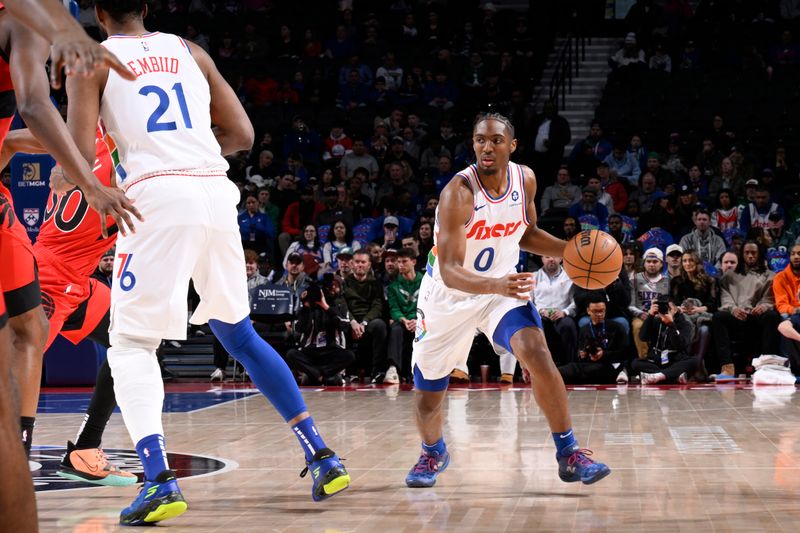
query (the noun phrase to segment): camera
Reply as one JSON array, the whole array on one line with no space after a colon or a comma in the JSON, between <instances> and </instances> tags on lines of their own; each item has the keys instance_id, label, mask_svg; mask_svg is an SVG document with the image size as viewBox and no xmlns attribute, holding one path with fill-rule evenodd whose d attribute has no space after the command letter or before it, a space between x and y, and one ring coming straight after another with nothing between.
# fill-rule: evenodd
<instances>
[{"instance_id":1,"label":"camera","mask_svg":"<svg viewBox=\"0 0 800 533\"><path fill-rule=\"evenodd\" d=\"M668 314L670 310L669 307L669 300L666 298L659 298L657 301L657 305L658 313L661 314Z\"/></svg>"},{"instance_id":2,"label":"camera","mask_svg":"<svg viewBox=\"0 0 800 533\"><path fill-rule=\"evenodd\" d=\"M321 280L311 280L308 287L304 292L301 298L302 303L312 305L321 302L324 293L329 302L332 298L331 293L336 280L333 273L326 273Z\"/></svg>"},{"instance_id":3,"label":"camera","mask_svg":"<svg viewBox=\"0 0 800 533\"><path fill-rule=\"evenodd\" d=\"M583 350L586 354L586 357L590 357L594 355L603 348L601 340L596 338L591 338L587 340L587 341L585 346Z\"/></svg>"}]
</instances>

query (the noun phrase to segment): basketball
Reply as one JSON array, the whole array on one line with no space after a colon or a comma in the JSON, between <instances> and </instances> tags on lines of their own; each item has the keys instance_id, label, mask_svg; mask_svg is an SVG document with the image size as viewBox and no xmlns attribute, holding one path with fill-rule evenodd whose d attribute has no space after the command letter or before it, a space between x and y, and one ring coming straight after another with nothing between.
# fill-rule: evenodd
<instances>
[{"instance_id":1,"label":"basketball","mask_svg":"<svg viewBox=\"0 0 800 533\"><path fill-rule=\"evenodd\" d=\"M592 290L604 288L613 282L618 276L622 266L623 258L620 246L612 236L602 231L596 230L587 230L577 234L568 242L563 255L563 267L575 285Z\"/></svg>"}]
</instances>

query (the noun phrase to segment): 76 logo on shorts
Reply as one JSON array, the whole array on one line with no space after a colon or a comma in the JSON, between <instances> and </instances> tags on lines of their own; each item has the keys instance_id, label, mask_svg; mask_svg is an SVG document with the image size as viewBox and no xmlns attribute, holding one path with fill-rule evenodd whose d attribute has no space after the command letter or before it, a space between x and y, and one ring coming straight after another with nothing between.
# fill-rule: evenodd
<instances>
[{"instance_id":1,"label":"76 logo on shorts","mask_svg":"<svg viewBox=\"0 0 800 533\"><path fill-rule=\"evenodd\" d=\"M116 276L119 281L119 285L122 290L127 292L133 289L136 283L136 278L134 275L129 269L133 254L121 253L118 256L120 266Z\"/></svg>"}]
</instances>

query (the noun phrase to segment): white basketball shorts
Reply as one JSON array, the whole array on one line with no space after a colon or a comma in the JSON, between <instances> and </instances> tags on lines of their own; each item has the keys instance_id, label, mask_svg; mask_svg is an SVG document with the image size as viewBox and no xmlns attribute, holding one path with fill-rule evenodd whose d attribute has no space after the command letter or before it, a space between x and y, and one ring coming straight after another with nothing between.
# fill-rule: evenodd
<instances>
[{"instance_id":1,"label":"white basketball shorts","mask_svg":"<svg viewBox=\"0 0 800 533\"><path fill-rule=\"evenodd\" d=\"M204 324L211 318L234 324L249 315L248 295L244 259L237 219L238 188L224 176L211 177L182 175L152 178L133 184L126 193L144 217L144 222L136 221L136 232L117 238L110 309L110 333L161 339L186 339L188 280L192 280L201 302L190 320L195 324Z\"/></svg>"},{"instance_id":2,"label":"white basketball shorts","mask_svg":"<svg viewBox=\"0 0 800 533\"><path fill-rule=\"evenodd\" d=\"M436 380L449 375L453 369L466 363L476 329L485 334L498 354L511 352L510 339L515 332L525 327L535 327L542 328L541 319L532 303L499 295L468 295L462 292L453 290L425 275L421 284L417 306L417 328L413 345L412 366L416 365L426 380Z\"/></svg>"}]
</instances>

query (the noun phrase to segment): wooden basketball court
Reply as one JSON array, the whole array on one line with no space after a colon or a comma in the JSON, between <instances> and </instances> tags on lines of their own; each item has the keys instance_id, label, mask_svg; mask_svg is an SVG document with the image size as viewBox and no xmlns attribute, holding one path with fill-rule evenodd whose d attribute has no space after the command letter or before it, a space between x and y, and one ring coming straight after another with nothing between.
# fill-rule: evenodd
<instances>
[{"instance_id":1,"label":"wooden basketball court","mask_svg":"<svg viewBox=\"0 0 800 533\"><path fill-rule=\"evenodd\" d=\"M405 532L640 531L653 532L799 531L800 517L800 399L794 387L726 385L717 386L572 388L569 397L579 442L612 468L612 475L595 485L565 484L558 479L551 435L529 389L491 386L451 387L447 403L446 436L453 460L433 489L408 489L403 479L420 452L413 417L413 392L393 387L303 390L306 401L329 445L343 457L354 482L349 490L320 504L310 501L310 479L297 477L304 464L296 439L262 396L201 385L168 387L167 409L174 410L173 396L180 393L192 407L164 414L168 450L191 457L177 459L178 467L197 475L180 480L190 511L157 527L174 532ZM69 488L55 486L37 493L41 531L93 533L122 530L117 513L134 499L138 488ZM61 447L74 436L82 419L79 408L88 400L88 392L61 396L59 391L45 392L35 437L41 457L47 458L48 445ZM133 449L120 415L114 414L103 445L108 449ZM46 468L36 474L43 488L48 486ZM210 396L218 402L197 402Z\"/></svg>"}]
</instances>

